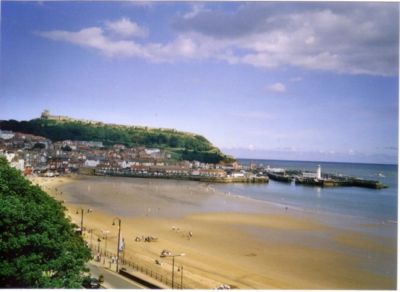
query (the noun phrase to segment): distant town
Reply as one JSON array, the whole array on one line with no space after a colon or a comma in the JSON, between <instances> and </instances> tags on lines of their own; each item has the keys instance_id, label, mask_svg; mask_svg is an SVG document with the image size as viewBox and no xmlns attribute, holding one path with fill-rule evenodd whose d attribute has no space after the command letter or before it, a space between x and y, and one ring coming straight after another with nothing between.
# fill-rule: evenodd
<instances>
[{"instance_id":1,"label":"distant town","mask_svg":"<svg viewBox=\"0 0 400 292\"><path fill-rule=\"evenodd\" d=\"M242 166L238 162L214 164L195 161L181 161L173 160L168 152L158 148L146 148L142 146L129 148L121 144L115 144L111 147L104 147L103 142L93 141L73 141L69 140L54 142L43 137L22 133L0 130L0 155L5 156L12 166L24 173L25 175L36 174L41 176L52 177L65 174L75 173L91 175L105 175L128 176L174 178L179 178L219 182L268 182L268 177L256 172L256 165Z\"/></svg>"},{"instance_id":2,"label":"distant town","mask_svg":"<svg viewBox=\"0 0 400 292\"><path fill-rule=\"evenodd\" d=\"M5 156L11 166L19 170L25 175L35 175L47 177L52 177L74 173L86 175L119 176L176 179L180 179L220 183L267 183L269 179L285 183L294 182L298 184L324 187L343 186L355 186L380 189L386 186L377 181L366 180L352 177L346 177L335 174L322 174L320 165L316 166L316 171L289 170L250 163L249 165L242 165L236 161L229 163L223 162L215 164L196 161L178 160L171 159L171 154L162 149L139 146L129 148L122 144L116 144L106 147L100 141L77 141L67 140L54 142L46 138L29 134L0 130L0 155Z\"/></svg>"}]
</instances>

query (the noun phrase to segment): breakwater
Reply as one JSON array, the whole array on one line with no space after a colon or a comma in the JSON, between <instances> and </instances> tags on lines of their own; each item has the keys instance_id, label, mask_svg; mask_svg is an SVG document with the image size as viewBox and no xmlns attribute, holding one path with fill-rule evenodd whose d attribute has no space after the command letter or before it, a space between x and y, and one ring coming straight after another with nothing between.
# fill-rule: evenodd
<instances>
[{"instance_id":1,"label":"breakwater","mask_svg":"<svg viewBox=\"0 0 400 292\"><path fill-rule=\"evenodd\" d=\"M275 174L271 172L267 172L266 175L272 180L281 182L290 183L293 181L293 177L288 175L281 175Z\"/></svg>"},{"instance_id":2,"label":"breakwater","mask_svg":"<svg viewBox=\"0 0 400 292\"><path fill-rule=\"evenodd\" d=\"M226 174L224 175L194 175L186 171L180 173L162 172L140 171L134 171L130 169L104 168L80 168L78 173L89 175L126 177L147 178L156 178L178 180L186 180L210 183L268 183L269 179L285 183L293 183L303 185L325 187L358 187L374 189L388 188L385 184L375 180L371 180L350 176L337 175L328 173L321 174L320 169L315 173L302 171L297 169L280 169L278 171L267 168L259 168L244 172L239 175Z\"/></svg>"},{"instance_id":3,"label":"breakwater","mask_svg":"<svg viewBox=\"0 0 400 292\"><path fill-rule=\"evenodd\" d=\"M271 180L288 183L291 183L293 180L296 184L303 185L315 186L324 187L361 187L365 188L378 189L386 188L388 187L379 181L362 179L353 177L346 177L331 175L326 175L322 179L304 177L300 175L299 176L297 171L292 171L292 173L296 173L296 175L276 174L268 172L267 175Z\"/></svg>"},{"instance_id":4,"label":"breakwater","mask_svg":"<svg viewBox=\"0 0 400 292\"><path fill-rule=\"evenodd\" d=\"M100 176L109 176L126 177L149 178L169 179L178 180L186 180L203 182L212 183L268 183L269 179L268 176L257 176L253 175L237 177L231 176L225 176L221 177L213 176L205 176L183 175L176 175L168 174L158 175L150 173L138 173L129 171L117 170L111 170L93 169L90 174Z\"/></svg>"}]
</instances>

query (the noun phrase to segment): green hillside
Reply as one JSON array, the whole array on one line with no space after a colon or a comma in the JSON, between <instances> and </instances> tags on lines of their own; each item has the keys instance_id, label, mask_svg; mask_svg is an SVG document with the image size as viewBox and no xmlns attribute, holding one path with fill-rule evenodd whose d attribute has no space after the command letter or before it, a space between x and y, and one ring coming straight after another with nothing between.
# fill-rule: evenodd
<instances>
[{"instance_id":1,"label":"green hillside","mask_svg":"<svg viewBox=\"0 0 400 292\"><path fill-rule=\"evenodd\" d=\"M195 160L212 163L217 163L221 161L232 161L233 159L225 155L217 148L212 145L207 139L200 135L177 131L173 129L161 129L142 127L115 125L75 120L59 120L41 118L28 121L23 121L9 120L0 122L0 128L3 130L8 130L36 135L45 137L53 141L72 140L97 141L102 141L106 147L115 144L123 144L129 147L136 146L144 146L164 149L170 151L175 159Z\"/></svg>"}]
</instances>

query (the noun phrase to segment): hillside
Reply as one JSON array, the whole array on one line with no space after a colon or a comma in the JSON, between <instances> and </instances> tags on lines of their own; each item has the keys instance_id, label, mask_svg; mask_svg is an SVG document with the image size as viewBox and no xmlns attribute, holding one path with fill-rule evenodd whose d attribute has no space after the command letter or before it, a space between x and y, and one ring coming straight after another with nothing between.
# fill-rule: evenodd
<instances>
[{"instance_id":1,"label":"hillside","mask_svg":"<svg viewBox=\"0 0 400 292\"><path fill-rule=\"evenodd\" d=\"M106 147L115 144L123 144L129 147L137 146L141 146L164 149L170 152L175 159L196 160L203 162L216 163L223 161L231 161L234 159L227 156L214 146L203 136L171 129L167 129L107 124L99 122L77 120L66 117L59 119L50 118L41 116L43 117L26 121L18 121L14 120L0 121L0 129L36 135L45 137L53 141L72 140L101 141Z\"/></svg>"}]
</instances>

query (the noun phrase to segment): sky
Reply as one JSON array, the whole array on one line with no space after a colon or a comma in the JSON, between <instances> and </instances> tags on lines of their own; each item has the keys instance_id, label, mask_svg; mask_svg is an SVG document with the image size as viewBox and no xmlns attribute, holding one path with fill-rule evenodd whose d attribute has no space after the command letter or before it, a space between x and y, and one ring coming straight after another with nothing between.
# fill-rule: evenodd
<instances>
[{"instance_id":1,"label":"sky","mask_svg":"<svg viewBox=\"0 0 400 292\"><path fill-rule=\"evenodd\" d=\"M0 119L28 120L39 117L44 108L55 114L114 123L169 128L201 134L226 153L242 158L381 163L398 163L399 3L293 2L162 2L22 1L1 1Z\"/></svg>"}]
</instances>

